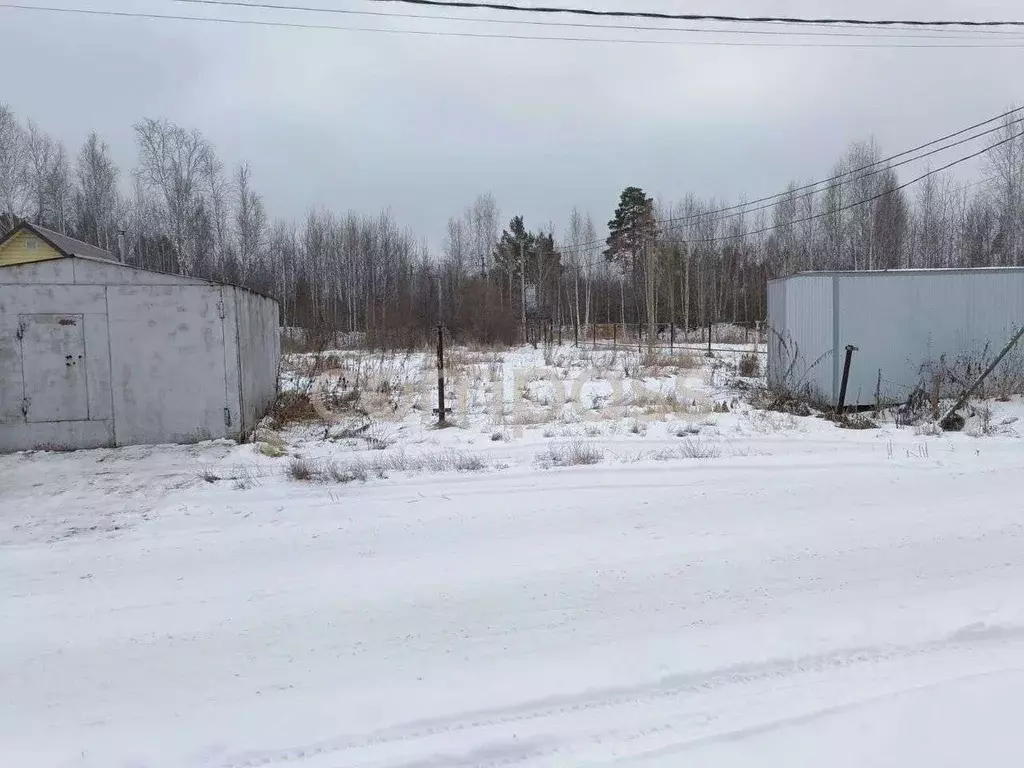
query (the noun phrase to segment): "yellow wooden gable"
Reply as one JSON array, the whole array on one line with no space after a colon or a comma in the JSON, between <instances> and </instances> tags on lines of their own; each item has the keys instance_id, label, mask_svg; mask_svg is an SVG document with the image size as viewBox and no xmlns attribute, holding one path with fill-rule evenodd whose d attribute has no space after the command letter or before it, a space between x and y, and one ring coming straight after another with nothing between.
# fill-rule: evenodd
<instances>
[{"instance_id":1,"label":"yellow wooden gable","mask_svg":"<svg viewBox=\"0 0 1024 768\"><path fill-rule=\"evenodd\" d=\"M30 230L23 229L0 244L0 267L62 258L63 254Z\"/></svg>"}]
</instances>

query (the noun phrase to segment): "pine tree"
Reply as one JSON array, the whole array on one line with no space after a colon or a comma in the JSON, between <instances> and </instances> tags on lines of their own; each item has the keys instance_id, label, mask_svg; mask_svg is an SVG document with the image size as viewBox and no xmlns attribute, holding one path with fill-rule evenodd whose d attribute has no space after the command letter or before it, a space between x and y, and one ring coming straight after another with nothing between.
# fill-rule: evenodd
<instances>
[{"instance_id":1,"label":"pine tree","mask_svg":"<svg viewBox=\"0 0 1024 768\"><path fill-rule=\"evenodd\" d=\"M647 196L640 187L627 187L622 193L614 217L608 224L610 234L606 241L608 247L604 253L606 259L620 267L622 278L619 285L620 301L620 322L625 324L625 275L632 274L634 298L638 306L641 292L637 281L642 271L646 284L643 292L646 298L648 320L653 326L653 271L644 261L647 245L653 246L657 231L653 199Z\"/></svg>"},{"instance_id":2,"label":"pine tree","mask_svg":"<svg viewBox=\"0 0 1024 768\"><path fill-rule=\"evenodd\" d=\"M535 236L526 230L522 216L514 216L510 221L508 229L504 230L496 248L494 260L496 266L507 282L508 298L511 307L518 303L520 307L521 321L525 327L526 313L526 303L525 292L527 260L535 249ZM513 301L514 289L513 280L519 277L519 301Z\"/></svg>"},{"instance_id":3,"label":"pine tree","mask_svg":"<svg viewBox=\"0 0 1024 768\"><path fill-rule=\"evenodd\" d=\"M608 224L610 234L606 241L608 247L604 254L607 260L618 263L623 272L628 272L636 267L645 244L653 241L657 232L653 199L647 196L641 188L630 186L623 191L613 219Z\"/></svg>"}]
</instances>

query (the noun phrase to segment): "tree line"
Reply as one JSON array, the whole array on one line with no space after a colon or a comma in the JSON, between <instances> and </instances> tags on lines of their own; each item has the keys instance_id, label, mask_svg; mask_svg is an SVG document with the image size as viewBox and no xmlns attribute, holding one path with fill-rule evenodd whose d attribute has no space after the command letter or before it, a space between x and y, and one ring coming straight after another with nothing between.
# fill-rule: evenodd
<instances>
[{"instance_id":1,"label":"tree line","mask_svg":"<svg viewBox=\"0 0 1024 768\"><path fill-rule=\"evenodd\" d=\"M834 180L811 186L794 181L767 204L734 203L687 194L677 201L655 200L637 186L625 189L601 231L590 213L574 209L566 223L529 226L519 214L505 219L493 194L483 194L448 221L441 249L435 253L387 211L376 214L311 209L300 222L271 217L245 163L228 170L203 134L166 120L144 119L134 125L137 159L131 170L119 169L102 137L92 132L73 154L34 123L0 104L0 234L26 219L109 250L131 265L239 284L277 298L284 325L360 334L375 345L422 344L439 321L460 339L514 343L531 323L552 323L584 333L595 323L668 324L690 329L712 322L748 323L765 318L767 280L803 270L1008 266L1024 265L1024 141L1010 116L991 138L981 180L963 185L950 173L933 175L902 189L897 166L887 162L875 141L854 142L830 171Z\"/></svg>"}]
</instances>

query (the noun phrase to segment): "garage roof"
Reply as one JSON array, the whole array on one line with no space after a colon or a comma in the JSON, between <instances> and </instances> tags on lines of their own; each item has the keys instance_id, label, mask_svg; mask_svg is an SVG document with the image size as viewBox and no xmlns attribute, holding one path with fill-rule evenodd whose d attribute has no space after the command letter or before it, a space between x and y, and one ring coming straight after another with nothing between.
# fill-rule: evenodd
<instances>
[{"instance_id":1,"label":"garage roof","mask_svg":"<svg viewBox=\"0 0 1024 768\"><path fill-rule=\"evenodd\" d=\"M0 238L0 246L19 233L25 231L31 232L44 241L64 257L78 256L87 258L98 259L118 263L118 259L111 253L103 249L27 221L23 221L16 226L8 233Z\"/></svg>"}]
</instances>

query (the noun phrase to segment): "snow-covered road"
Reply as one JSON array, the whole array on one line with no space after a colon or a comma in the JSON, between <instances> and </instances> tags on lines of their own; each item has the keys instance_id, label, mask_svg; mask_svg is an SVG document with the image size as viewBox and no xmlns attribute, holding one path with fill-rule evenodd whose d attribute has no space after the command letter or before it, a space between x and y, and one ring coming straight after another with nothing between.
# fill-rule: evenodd
<instances>
[{"instance_id":1,"label":"snow-covered road","mask_svg":"<svg viewBox=\"0 0 1024 768\"><path fill-rule=\"evenodd\" d=\"M166 479L136 526L51 540L9 536L0 549L0 765L113 767L432 768L491 766L901 766L1019 765L1024 763L1024 543L1023 450L1010 441L987 447L983 458L965 449L914 457L875 451L543 470L523 468L474 476L423 476L338 488L274 480L246 491ZM32 525L28 497L18 497L9 513ZM9 458L7 480L20 471Z\"/></svg>"}]
</instances>

